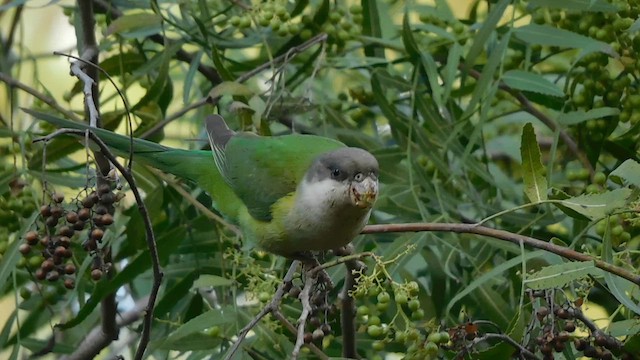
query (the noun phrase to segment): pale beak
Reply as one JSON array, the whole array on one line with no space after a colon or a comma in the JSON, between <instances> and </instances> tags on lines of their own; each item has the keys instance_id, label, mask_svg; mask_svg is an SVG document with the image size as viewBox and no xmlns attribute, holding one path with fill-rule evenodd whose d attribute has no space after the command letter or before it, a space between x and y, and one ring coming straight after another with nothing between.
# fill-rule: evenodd
<instances>
[{"instance_id":1,"label":"pale beak","mask_svg":"<svg viewBox=\"0 0 640 360\"><path fill-rule=\"evenodd\" d=\"M354 181L351 183L350 192L350 197L353 205L362 209L371 208L376 200L378 192L378 180L370 177L367 177L360 182Z\"/></svg>"}]
</instances>

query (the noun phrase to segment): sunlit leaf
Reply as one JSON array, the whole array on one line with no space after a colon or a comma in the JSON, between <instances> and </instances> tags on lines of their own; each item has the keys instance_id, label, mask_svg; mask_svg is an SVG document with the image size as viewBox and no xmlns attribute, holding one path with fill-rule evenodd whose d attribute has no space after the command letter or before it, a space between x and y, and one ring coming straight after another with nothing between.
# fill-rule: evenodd
<instances>
[{"instance_id":1,"label":"sunlit leaf","mask_svg":"<svg viewBox=\"0 0 640 360\"><path fill-rule=\"evenodd\" d=\"M524 189L525 193L531 202L536 203L543 201L547 199L547 182L544 168L541 162L541 156L539 147L533 127L532 123L527 123L523 128L521 144L521 152Z\"/></svg>"}]
</instances>

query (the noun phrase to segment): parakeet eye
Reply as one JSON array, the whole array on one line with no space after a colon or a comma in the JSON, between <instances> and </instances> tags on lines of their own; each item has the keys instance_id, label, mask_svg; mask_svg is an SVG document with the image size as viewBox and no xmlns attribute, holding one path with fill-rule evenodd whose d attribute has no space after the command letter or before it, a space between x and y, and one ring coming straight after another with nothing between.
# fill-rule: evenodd
<instances>
[{"instance_id":1,"label":"parakeet eye","mask_svg":"<svg viewBox=\"0 0 640 360\"><path fill-rule=\"evenodd\" d=\"M354 178L356 181L361 182L363 180L364 176L362 173L357 173Z\"/></svg>"},{"instance_id":2,"label":"parakeet eye","mask_svg":"<svg viewBox=\"0 0 640 360\"><path fill-rule=\"evenodd\" d=\"M331 174L333 178L335 178L339 177L341 174L341 173L340 169L336 168L333 168Z\"/></svg>"}]
</instances>

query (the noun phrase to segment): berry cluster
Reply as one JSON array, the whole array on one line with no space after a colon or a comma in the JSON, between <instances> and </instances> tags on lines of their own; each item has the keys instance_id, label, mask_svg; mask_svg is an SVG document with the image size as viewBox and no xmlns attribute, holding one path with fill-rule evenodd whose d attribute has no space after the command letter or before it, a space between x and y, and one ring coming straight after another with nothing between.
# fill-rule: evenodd
<instances>
[{"instance_id":1,"label":"berry cluster","mask_svg":"<svg viewBox=\"0 0 640 360\"><path fill-rule=\"evenodd\" d=\"M550 290L546 291L539 290L529 292L531 299L540 299L541 304L535 310L533 321L537 321L538 325L529 329L539 329L538 335L531 334L527 349L533 353L538 351L543 355L543 359L554 359L554 353L561 353L569 346L573 345L576 351L582 352L584 356L597 359L632 359L631 354L625 351L621 342L613 336L606 334L584 315L581 309L582 297L573 302L564 301L561 305L554 301L554 291ZM589 330L590 335L585 337L575 334L577 327Z\"/></svg>"},{"instance_id":2,"label":"berry cluster","mask_svg":"<svg viewBox=\"0 0 640 360\"><path fill-rule=\"evenodd\" d=\"M229 18L229 24L240 30L245 30L251 28L253 22L257 26L270 29L274 33L281 37L298 35L304 40L308 40L315 34L322 32L328 34L328 42L341 45L357 36L361 33L361 24L363 17L363 10L361 6L353 5L348 9L338 6L330 10L325 21L319 23L318 18L311 15L312 11L299 17L291 15L286 2L278 1L265 1L239 15L234 15Z\"/></svg>"},{"instance_id":3,"label":"berry cluster","mask_svg":"<svg viewBox=\"0 0 640 360\"><path fill-rule=\"evenodd\" d=\"M73 261L74 248L79 247L74 245L74 240L78 239L83 230L89 229L81 246L86 251L93 257L91 278L96 281L102 279L104 268L110 264L104 264L99 251L99 245L102 241L107 227L113 223L114 204L123 196L114 194L109 184L101 184L96 191L91 192L81 200L76 200L71 204L64 204L65 196L59 192L55 192L50 195L50 203L40 206L40 215L43 226L38 230L28 231L23 237L24 243L20 245L19 250L25 257L31 256L36 249L40 255L32 256L28 263L29 266L35 268L34 277L41 281L46 280L53 283L63 278L64 288L71 289L75 288L75 277L77 269Z\"/></svg>"}]
</instances>

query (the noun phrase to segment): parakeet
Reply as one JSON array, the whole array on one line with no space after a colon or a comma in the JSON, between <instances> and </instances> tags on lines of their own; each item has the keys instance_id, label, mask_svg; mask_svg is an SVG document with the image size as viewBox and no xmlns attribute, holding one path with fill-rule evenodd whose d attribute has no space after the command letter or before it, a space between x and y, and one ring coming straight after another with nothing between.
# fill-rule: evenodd
<instances>
[{"instance_id":1,"label":"parakeet","mask_svg":"<svg viewBox=\"0 0 640 360\"><path fill-rule=\"evenodd\" d=\"M242 132L237 134L229 129L221 116L213 114L204 121L212 150L184 150L171 148L141 139L133 139L133 159L185 179L193 181L209 193L213 200L215 208L229 220L239 226L245 239L272 253L292 258L311 251L324 251L338 248L347 244L357 236L368 221L378 193L378 163L374 156L365 150L348 146L338 141L320 136L296 134L268 137ZM119 155L128 156L131 143L130 138L102 129L93 128L94 132ZM81 129L88 127L84 124L47 116L47 121L62 127Z\"/></svg>"}]
</instances>

